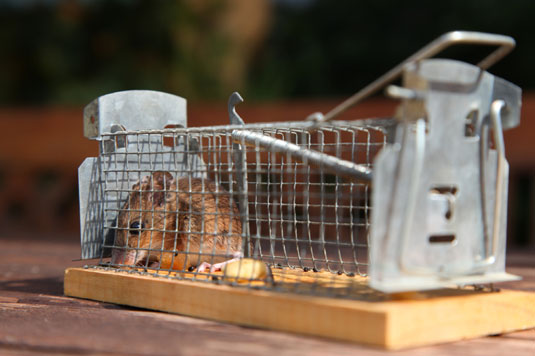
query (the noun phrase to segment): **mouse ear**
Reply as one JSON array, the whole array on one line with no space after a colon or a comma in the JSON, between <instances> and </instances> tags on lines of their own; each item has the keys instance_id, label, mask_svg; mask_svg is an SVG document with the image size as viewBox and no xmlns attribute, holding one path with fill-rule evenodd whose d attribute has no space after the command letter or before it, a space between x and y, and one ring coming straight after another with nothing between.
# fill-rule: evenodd
<instances>
[{"instance_id":1,"label":"mouse ear","mask_svg":"<svg viewBox=\"0 0 535 356\"><path fill-rule=\"evenodd\" d=\"M170 190L173 184L174 180L173 176L168 172L159 171L152 174L152 180L154 192L153 190L152 194L152 201L155 206L160 206L164 205L166 196L166 192L164 191Z\"/></svg>"},{"instance_id":2,"label":"mouse ear","mask_svg":"<svg viewBox=\"0 0 535 356\"><path fill-rule=\"evenodd\" d=\"M149 189L148 187L150 186L151 178L150 176L145 176L140 179L139 179L133 184L131 189L134 191L144 190L148 190Z\"/></svg>"}]
</instances>

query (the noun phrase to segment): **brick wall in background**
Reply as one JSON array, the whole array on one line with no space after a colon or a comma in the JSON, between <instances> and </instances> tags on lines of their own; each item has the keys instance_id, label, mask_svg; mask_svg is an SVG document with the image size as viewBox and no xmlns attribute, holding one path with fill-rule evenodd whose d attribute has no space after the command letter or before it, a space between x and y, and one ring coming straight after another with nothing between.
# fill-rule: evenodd
<instances>
[{"instance_id":1,"label":"brick wall in background","mask_svg":"<svg viewBox=\"0 0 535 356\"><path fill-rule=\"evenodd\" d=\"M20 230L46 232L77 233L79 224L78 209L77 168L84 158L98 155L97 143L84 138L82 126L82 108L26 108L22 109L0 109L0 131L3 135L0 145L0 230ZM510 166L509 227L509 239L516 244L535 246L535 93L529 93L523 96L522 121L520 127L505 132L506 153ZM236 109L247 123L302 120L309 114L316 111L326 112L339 102L332 100L301 101L258 103L242 103ZM194 103L188 103L188 123L189 127L228 124L226 103ZM385 99L371 99L350 110L342 117L347 119L388 116L394 112L396 103Z\"/></svg>"}]
</instances>

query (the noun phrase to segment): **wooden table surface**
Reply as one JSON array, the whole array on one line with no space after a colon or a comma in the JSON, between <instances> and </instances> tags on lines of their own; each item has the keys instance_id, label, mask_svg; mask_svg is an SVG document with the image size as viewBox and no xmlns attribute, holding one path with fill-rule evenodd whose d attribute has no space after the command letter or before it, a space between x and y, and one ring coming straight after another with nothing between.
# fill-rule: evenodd
<instances>
[{"instance_id":1,"label":"wooden table surface","mask_svg":"<svg viewBox=\"0 0 535 356\"><path fill-rule=\"evenodd\" d=\"M346 343L337 342L323 339L243 327L187 317L65 297L63 295L63 273L66 267L82 266L87 263L72 260L79 257L78 237L74 236L66 238L51 238L44 236L20 237L15 234L0 235L0 355L70 354L190 355L381 355L393 354L397 356L414 355L535 355L535 329L507 334L397 352L389 352ZM535 291L535 252L517 250L508 252L508 272L523 276L523 281L500 284L500 287Z\"/></svg>"}]
</instances>

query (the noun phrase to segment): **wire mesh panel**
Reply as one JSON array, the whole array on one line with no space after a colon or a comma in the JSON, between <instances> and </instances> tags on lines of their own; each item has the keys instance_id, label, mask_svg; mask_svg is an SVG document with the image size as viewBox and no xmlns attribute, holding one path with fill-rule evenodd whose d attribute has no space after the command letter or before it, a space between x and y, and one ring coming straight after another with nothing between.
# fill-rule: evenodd
<instances>
[{"instance_id":1,"label":"wire mesh panel","mask_svg":"<svg viewBox=\"0 0 535 356\"><path fill-rule=\"evenodd\" d=\"M254 255L273 265L365 274L367 258L367 232L369 225L370 204L368 184L350 179L297 160L288 155L263 151L257 147L248 147L247 152L248 192L251 239L254 245ZM317 130L283 129L263 130L262 134L293 143L303 148L312 150L370 167L371 160L384 143L385 136L379 128L347 126L328 126Z\"/></svg>"},{"instance_id":2,"label":"wire mesh panel","mask_svg":"<svg viewBox=\"0 0 535 356\"><path fill-rule=\"evenodd\" d=\"M371 210L370 199L371 187L369 183L326 166L325 158L334 158L371 169L373 159L386 142L388 133L393 124L389 119L363 122L334 122L317 127L307 123L274 124L143 131L130 132L118 127L116 132L104 135L99 147L105 199L103 203L107 218L104 227L108 237L104 240L100 265L126 270L194 280L227 282L258 287L286 289L301 282L303 272L309 272L308 285L314 285L341 275L348 277L367 274L368 238ZM236 139L236 133L250 133L296 147L301 151L320 155L321 159L312 162L290 153L278 152L261 145ZM226 267L238 262L238 269L246 268L244 256L264 263L266 271L232 279L226 278Z\"/></svg>"}]
</instances>

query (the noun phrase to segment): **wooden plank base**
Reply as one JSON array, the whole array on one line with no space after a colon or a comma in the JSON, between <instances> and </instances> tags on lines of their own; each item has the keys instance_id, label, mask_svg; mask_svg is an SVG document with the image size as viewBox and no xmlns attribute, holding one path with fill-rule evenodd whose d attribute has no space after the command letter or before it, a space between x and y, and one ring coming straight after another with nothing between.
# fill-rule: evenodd
<instances>
[{"instance_id":1,"label":"wooden plank base","mask_svg":"<svg viewBox=\"0 0 535 356\"><path fill-rule=\"evenodd\" d=\"M535 327L535 293L505 290L494 292L456 289L388 296L374 292L357 278L362 290L358 294L366 297L358 299L332 298L235 287L210 283L197 282L92 268L70 268L65 271L64 284L64 295L174 313L243 325L324 337L376 346L388 349L400 349L496 334Z\"/></svg>"}]
</instances>

